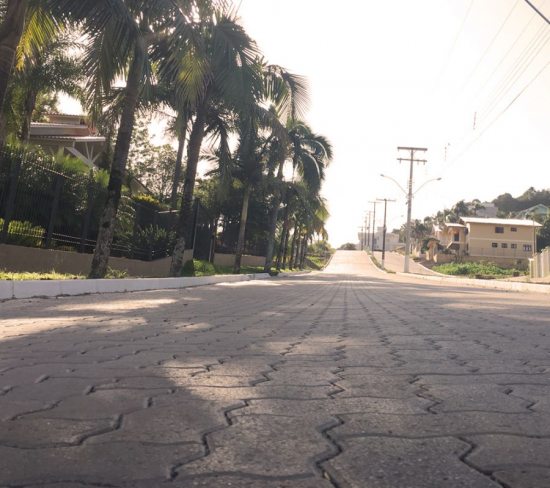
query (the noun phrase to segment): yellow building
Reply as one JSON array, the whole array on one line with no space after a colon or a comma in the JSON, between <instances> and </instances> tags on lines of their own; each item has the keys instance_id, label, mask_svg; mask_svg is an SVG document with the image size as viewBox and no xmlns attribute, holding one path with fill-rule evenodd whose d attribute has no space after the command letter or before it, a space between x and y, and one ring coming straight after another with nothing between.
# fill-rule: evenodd
<instances>
[{"instance_id":1,"label":"yellow building","mask_svg":"<svg viewBox=\"0 0 550 488\"><path fill-rule=\"evenodd\" d=\"M428 259L438 262L449 261L455 257L466 258L473 261L478 260L487 260L511 263L518 260L526 261L534 255L536 244L536 230L542 226L533 220L463 217L456 223L448 223L440 225L434 228L434 239L429 246Z\"/></svg>"}]
</instances>

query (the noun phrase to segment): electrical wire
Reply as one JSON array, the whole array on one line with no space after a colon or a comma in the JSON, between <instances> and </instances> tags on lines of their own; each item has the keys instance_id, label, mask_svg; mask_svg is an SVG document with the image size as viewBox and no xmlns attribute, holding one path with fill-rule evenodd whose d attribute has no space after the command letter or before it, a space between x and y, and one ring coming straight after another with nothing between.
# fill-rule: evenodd
<instances>
[{"instance_id":1,"label":"electrical wire","mask_svg":"<svg viewBox=\"0 0 550 488\"><path fill-rule=\"evenodd\" d=\"M501 24L500 27L491 40L483 53L476 64L467 77L460 90L462 92L466 87L481 64L497 39L506 25L510 19L514 11L519 4L521 0L516 0L516 1Z\"/></svg>"},{"instance_id":2,"label":"electrical wire","mask_svg":"<svg viewBox=\"0 0 550 488\"><path fill-rule=\"evenodd\" d=\"M444 174L448 171L450 167L463 157L480 138L499 120L538 79L546 70L550 65L550 61L548 61L537 73L496 117L485 127L478 134L473 140L469 142L465 148L457 154L443 170Z\"/></svg>"}]
</instances>

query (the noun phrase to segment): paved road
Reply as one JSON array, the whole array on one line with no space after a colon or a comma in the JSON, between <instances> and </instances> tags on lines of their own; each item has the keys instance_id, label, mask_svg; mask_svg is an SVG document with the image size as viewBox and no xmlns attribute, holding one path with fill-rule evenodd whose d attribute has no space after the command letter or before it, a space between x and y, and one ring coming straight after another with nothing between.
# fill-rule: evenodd
<instances>
[{"instance_id":1,"label":"paved road","mask_svg":"<svg viewBox=\"0 0 550 488\"><path fill-rule=\"evenodd\" d=\"M46 300L13 301L0 304L0 487L81 488L85 487L382 488L549 488L550 482L550 308L547 297L439 285L375 271L364 253L341 252L325 273L263 282L212 286L176 292L156 292Z\"/></svg>"},{"instance_id":2,"label":"paved road","mask_svg":"<svg viewBox=\"0 0 550 488\"><path fill-rule=\"evenodd\" d=\"M394 252L386 252L385 259L385 269L396 272L403 272L404 268L404 262L405 260L404 255ZM424 275L436 275L438 274L421 265L417 263L411 258L409 262L409 268L411 273L419 274ZM382 261L382 252L376 251L374 254L377 260L381 263Z\"/></svg>"}]
</instances>

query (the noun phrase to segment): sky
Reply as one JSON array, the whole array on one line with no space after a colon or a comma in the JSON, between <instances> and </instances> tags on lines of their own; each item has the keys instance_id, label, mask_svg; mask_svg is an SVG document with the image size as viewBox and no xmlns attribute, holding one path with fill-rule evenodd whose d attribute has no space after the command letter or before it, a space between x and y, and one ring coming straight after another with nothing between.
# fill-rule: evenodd
<instances>
[{"instance_id":1,"label":"sky","mask_svg":"<svg viewBox=\"0 0 550 488\"><path fill-rule=\"evenodd\" d=\"M427 180L442 177L442 181L429 183L418 192L413 203L413 218L423 218L464 199L490 200L507 191L516 197L531 187L550 188L550 117L550 66L532 81L550 59L550 27L522 0L394 0L390 2L370 0L243 0L239 11L244 27L256 41L268 61L308 77L312 99L306 119L314 130L331 139L335 153L323 191L332 214L327 226L332 245L358 241L357 233L372 205L368 202L382 197L398 200L388 206L388 228L399 228L406 221L406 201L402 192L392 181L380 177L381 173L391 176L406 188L409 166L398 162L398 146L426 147L428 163L416 165L414 187L418 188ZM534 4L550 17L550 0L535 0ZM507 109L508 104L530 83L529 88ZM377 224L382 225L381 207L377 207Z\"/></svg>"},{"instance_id":2,"label":"sky","mask_svg":"<svg viewBox=\"0 0 550 488\"><path fill-rule=\"evenodd\" d=\"M406 198L395 182L380 177L382 173L393 178L403 187L407 186L409 165L398 163L398 146L426 147L427 164L415 165L414 189L420 189L413 200L413 218L422 219L463 199L489 201L506 192L518 196L530 187L550 189L550 65L550 27L522 0L293 0L234 0L240 2L239 15L244 26L269 62L280 65L309 79L311 103L306 119L315 131L330 138L335 152L323 190L331 215L327 227L331 244L336 247L346 242L358 242L357 235L374 200L384 198L397 200L388 204L388 229L399 228L406 220ZM550 0L531 0L546 16L550 16ZM158 143L163 142L162 124L152 130ZM382 226L383 216L380 205L377 212L377 226ZM80 110L66 100L63 109L70 111ZM424 183L435 178L443 178L436 182Z\"/></svg>"}]
</instances>

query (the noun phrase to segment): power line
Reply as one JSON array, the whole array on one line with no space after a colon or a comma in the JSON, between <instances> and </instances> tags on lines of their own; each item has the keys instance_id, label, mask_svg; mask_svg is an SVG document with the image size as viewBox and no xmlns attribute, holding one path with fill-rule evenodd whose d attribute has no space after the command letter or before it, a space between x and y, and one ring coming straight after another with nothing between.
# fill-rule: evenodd
<instances>
[{"instance_id":1,"label":"power line","mask_svg":"<svg viewBox=\"0 0 550 488\"><path fill-rule=\"evenodd\" d=\"M461 88L461 92L466 87L473 76L490 50L496 40L511 17L514 11L519 4L521 0L517 0L513 6L510 10L505 19L496 33L491 40L489 44L479 59L475 66L469 74Z\"/></svg>"},{"instance_id":2,"label":"power line","mask_svg":"<svg viewBox=\"0 0 550 488\"><path fill-rule=\"evenodd\" d=\"M537 73L523 88L514 98L477 136L445 167L443 171L446 172L454 164L464 156L475 143L498 121L515 103L532 85L544 72L550 65L550 61L548 61Z\"/></svg>"},{"instance_id":3,"label":"power line","mask_svg":"<svg viewBox=\"0 0 550 488\"><path fill-rule=\"evenodd\" d=\"M530 0L525 0L526 3L541 17L545 20L547 24L550 24L550 20L533 4Z\"/></svg>"},{"instance_id":4,"label":"power line","mask_svg":"<svg viewBox=\"0 0 550 488\"><path fill-rule=\"evenodd\" d=\"M550 31L546 30L545 25L539 30L536 36L517 58L515 64L501 82L492 99L487 103L483 107L480 111L480 117L485 118L494 110L500 101L504 98L530 66L540 53L546 46L550 40Z\"/></svg>"},{"instance_id":5,"label":"power line","mask_svg":"<svg viewBox=\"0 0 550 488\"><path fill-rule=\"evenodd\" d=\"M463 31L470 14L475 1L476 0L471 0L471 1L464 17L458 31L455 36L452 44L447 56L446 57L446 61L435 83L434 92L438 90L440 83L448 68L453 54L456 48L459 39Z\"/></svg>"},{"instance_id":6,"label":"power line","mask_svg":"<svg viewBox=\"0 0 550 488\"><path fill-rule=\"evenodd\" d=\"M525 72L529 67L534 59L544 47L548 41L547 39L541 47L540 45L533 58L532 55L536 45L544 38L544 25L537 32L513 63L512 67L505 76L496 86L498 87L497 91L483 107L483 115L486 119L500 102L509 92L517 81ZM537 16L534 12L531 17L520 32L509 46L506 52L487 78L478 92L480 95L484 91L488 84L500 67L509 56L514 48L527 31ZM467 132L453 145L460 148L469 137L469 133ZM474 129L479 116L479 111L474 114ZM530 59L525 66L524 56L531 54ZM548 0L543 0L540 7L544 6ZM454 160L452 160L445 166L450 166ZM470 147L471 143L466 143L467 149ZM461 154L466 151L460 151Z\"/></svg>"},{"instance_id":7,"label":"power line","mask_svg":"<svg viewBox=\"0 0 550 488\"><path fill-rule=\"evenodd\" d=\"M495 67L483 84L479 92L480 93L485 89L492 78L512 51L519 41L527 31L532 23L536 18L536 14L534 12L530 19L508 48L506 52L499 62ZM544 0L542 4L543 6L548 0Z\"/></svg>"}]
</instances>

